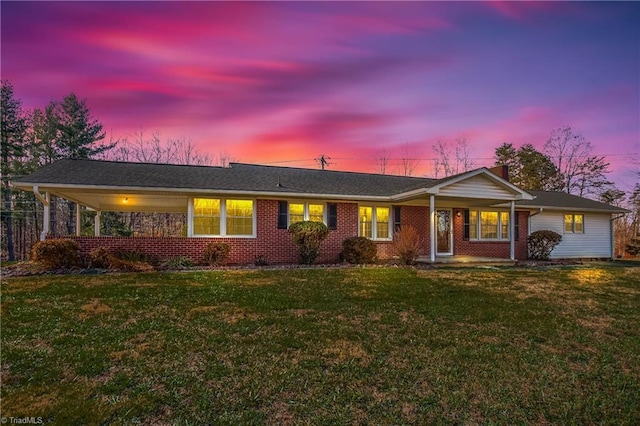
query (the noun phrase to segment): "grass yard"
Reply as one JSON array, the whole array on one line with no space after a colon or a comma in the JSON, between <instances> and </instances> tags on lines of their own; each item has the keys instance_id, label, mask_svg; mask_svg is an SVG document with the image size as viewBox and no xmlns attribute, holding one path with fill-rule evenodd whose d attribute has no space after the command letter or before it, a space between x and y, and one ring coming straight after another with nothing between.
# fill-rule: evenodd
<instances>
[{"instance_id":1,"label":"grass yard","mask_svg":"<svg viewBox=\"0 0 640 426\"><path fill-rule=\"evenodd\" d=\"M638 424L640 420L640 268L605 265L539 269L493 268L420 270L391 268L320 269L49 276L4 279L1 285L2 417L42 417L45 423L72 424L414 424Z\"/></svg>"}]
</instances>

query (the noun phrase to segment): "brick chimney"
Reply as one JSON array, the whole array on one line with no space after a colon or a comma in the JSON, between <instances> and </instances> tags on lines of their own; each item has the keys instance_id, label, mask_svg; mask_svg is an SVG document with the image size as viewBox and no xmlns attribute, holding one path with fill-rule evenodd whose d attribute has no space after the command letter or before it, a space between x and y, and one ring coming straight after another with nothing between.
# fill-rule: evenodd
<instances>
[{"instance_id":1,"label":"brick chimney","mask_svg":"<svg viewBox=\"0 0 640 426\"><path fill-rule=\"evenodd\" d=\"M508 181L509 181L509 177L508 166L506 165L499 165L488 169L490 170L489 171Z\"/></svg>"}]
</instances>

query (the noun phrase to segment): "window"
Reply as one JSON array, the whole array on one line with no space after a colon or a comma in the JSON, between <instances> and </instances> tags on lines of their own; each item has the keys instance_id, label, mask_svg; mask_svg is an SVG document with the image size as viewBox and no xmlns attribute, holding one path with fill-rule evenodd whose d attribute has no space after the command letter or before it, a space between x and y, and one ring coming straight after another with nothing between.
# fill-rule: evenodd
<instances>
[{"instance_id":1,"label":"window","mask_svg":"<svg viewBox=\"0 0 640 426\"><path fill-rule=\"evenodd\" d=\"M254 236L254 200L229 200L198 198L193 198L193 222L192 235L219 236Z\"/></svg>"},{"instance_id":2,"label":"window","mask_svg":"<svg viewBox=\"0 0 640 426\"><path fill-rule=\"evenodd\" d=\"M220 235L220 200L216 199L198 199L194 199L193 220L193 233L196 235Z\"/></svg>"},{"instance_id":3,"label":"window","mask_svg":"<svg viewBox=\"0 0 640 426\"><path fill-rule=\"evenodd\" d=\"M289 224L291 224L299 222L304 221L305 213L305 204L299 204L289 203Z\"/></svg>"},{"instance_id":4,"label":"window","mask_svg":"<svg viewBox=\"0 0 640 426\"><path fill-rule=\"evenodd\" d=\"M326 223L330 229L337 229L337 204L333 203L328 203L325 209L325 204L315 203L290 203L286 201L278 201L278 229L287 229L290 224L307 220ZM325 210L327 210L326 219L325 218Z\"/></svg>"},{"instance_id":5,"label":"window","mask_svg":"<svg viewBox=\"0 0 640 426\"><path fill-rule=\"evenodd\" d=\"M390 215L391 209L388 207L383 207L361 206L359 209L359 230L360 236L362 236L373 239L391 239Z\"/></svg>"},{"instance_id":6,"label":"window","mask_svg":"<svg viewBox=\"0 0 640 426\"><path fill-rule=\"evenodd\" d=\"M373 216L372 211L373 211L372 207L359 207L359 223L360 235L369 238L373 238L372 232Z\"/></svg>"},{"instance_id":7,"label":"window","mask_svg":"<svg viewBox=\"0 0 640 426\"><path fill-rule=\"evenodd\" d=\"M308 207L308 217L310 221L324 222L324 206L321 204L309 204Z\"/></svg>"},{"instance_id":8,"label":"window","mask_svg":"<svg viewBox=\"0 0 640 426\"><path fill-rule=\"evenodd\" d=\"M480 233L481 239L498 239L498 212L486 212L482 211L480 214Z\"/></svg>"},{"instance_id":9,"label":"window","mask_svg":"<svg viewBox=\"0 0 640 426\"><path fill-rule=\"evenodd\" d=\"M584 214L564 214L564 229L565 233L584 233Z\"/></svg>"},{"instance_id":10,"label":"window","mask_svg":"<svg viewBox=\"0 0 640 426\"><path fill-rule=\"evenodd\" d=\"M253 200L226 200L226 235L243 235L241 236L253 235Z\"/></svg>"},{"instance_id":11,"label":"window","mask_svg":"<svg viewBox=\"0 0 640 426\"><path fill-rule=\"evenodd\" d=\"M510 236L510 212L487 211L465 210L464 235L465 239L476 240L509 240Z\"/></svg>"}]
</instances>

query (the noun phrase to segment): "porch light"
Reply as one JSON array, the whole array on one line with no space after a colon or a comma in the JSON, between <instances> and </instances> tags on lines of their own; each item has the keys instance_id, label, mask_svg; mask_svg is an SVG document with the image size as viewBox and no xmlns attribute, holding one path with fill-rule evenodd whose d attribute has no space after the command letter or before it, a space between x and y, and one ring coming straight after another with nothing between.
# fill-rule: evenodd
<instances>
[{"instance_id":1,"label":"porch light","mask_svg":"<svg viewBox=\"0 0 640 426\"><path fill-rule=\"evenodd\" d=\"M456 217L459 217L457 218L461 217L462 213L461 210L457 210L456 213Z\"/></svg>"},{"instance_id":2,"label":"porch light","mask_svg":"<svg viewBox=\"0 0 640 426\"><path fill-rule=\"evenodd\" d=\"M124 204L128 203L129 198L127 197L125 198L124 198L123 202Z\"/></svg>"}]
</instances>

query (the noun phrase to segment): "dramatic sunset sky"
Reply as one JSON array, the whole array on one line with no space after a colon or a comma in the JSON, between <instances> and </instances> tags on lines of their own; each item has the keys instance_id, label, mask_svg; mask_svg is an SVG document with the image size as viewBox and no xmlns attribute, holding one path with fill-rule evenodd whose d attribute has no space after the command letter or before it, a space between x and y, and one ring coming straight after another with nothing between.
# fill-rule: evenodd
<instances>
[{"instance_id":1,"label":"dramatic sunset sky","mask_svg":"<svg viewBox=\"0 0 640 426\"><path fill-rule=\"evenodd\" d=\"M239 162L315 167L313 159L323 153L332 158L331 170L375 171L375 156L384 149L393 160L389 168L393 171L402 156L421 159L417 175L431 174L434 143L465 137L478 166L491 165L494 149L504 142L531 143L540 150L553 129L569 125L581 132L611 164L620 189L628 190L635 181L640 144L640 3L632 2L258 2L1 2L1 78L10 80L25 109L41 107L72 92L86 100L92 112L113 138L130 138L138 131L159 132L161 138L189 138L201 151L215 154L225 150Z\"/></svg>"}]
</instances>

